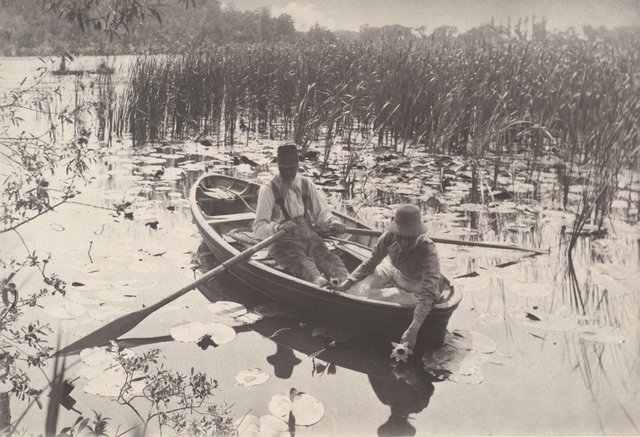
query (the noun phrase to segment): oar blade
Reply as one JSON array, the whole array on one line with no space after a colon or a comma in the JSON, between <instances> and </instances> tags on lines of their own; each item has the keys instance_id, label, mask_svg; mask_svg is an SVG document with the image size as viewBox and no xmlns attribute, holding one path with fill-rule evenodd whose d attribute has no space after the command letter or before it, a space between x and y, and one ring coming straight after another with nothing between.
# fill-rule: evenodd
<instances>
[{"instance_id":1,"label":"oar blade","mask_svg":"<svg viewBox=\"0 0 640 437\"><path fill-rule=\"evenodd\" d=\"M62 355L67 355L77 353L83 349L89 347L94 347L104 345L110 341L116 339L138 325L142 320L155 311L182 296L189 291L219 274L234 265L249 259L253 254L272 243L286 234L286 231L282 230L262 241L229 259L220 265L208 272L198 279L152 305L121 317L113 321L84 337L56 352L55 356Z\"/></svg>"},{"instance_id":2,"label":"oar blade","mask_svg":"<svg viewBox=\"0 0 640 437\"><path fill-rule=\"evenodd\" d=\"M111 341L116 339L132 329L136 326L150 313L146 308L123 316L110 322L89 334L57 351L54 356L62 356L76 354L86 348L102 346L107 344Z\"/></svg>"}]
</instances>

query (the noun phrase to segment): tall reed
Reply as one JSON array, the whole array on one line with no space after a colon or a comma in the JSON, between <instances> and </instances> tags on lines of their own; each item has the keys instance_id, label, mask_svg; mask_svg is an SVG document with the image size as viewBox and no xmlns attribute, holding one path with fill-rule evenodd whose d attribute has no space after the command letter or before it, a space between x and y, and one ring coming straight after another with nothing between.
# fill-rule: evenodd
<instances>
[{"instance_id":1,"label":"tall reed","mask_svg":"<svg viewBox=\"0 0 640 437\"><path fill-rule=\"evenodd\" d=\"M364 37L354 41L270 43L224 46L185 54L171 59L160 56L139 58L132 67L128 90L123 97L127 109L117 116L126 122L136 144L159 139L211 135L230 145L240 140L237 132L268 134L271 139L295 140L304 150L316 140L326 147L325 158L340 140L349 148L366 143L371 147L388 147L401 152L418 146L435 154L444 153L467 156L479 175L488 156L493 158L495 183L503 154L523 151L527 160L534 161L543 154L556 154L565 161L565 204L568 200L568 185L575 181L574 170L584 164L609 166L610 161L599 158L609 147L620 148L619 159L628 157L639 127L632 117L621 118L620 111L631 111L640 97L640 57L636 48L640 42L640 35L589 42L570 35L537 32L533 40L524 34L514 38L497 32L473 33L459 37L446 33L423 37L394 36Z\"/></svg>"}]
</instances>

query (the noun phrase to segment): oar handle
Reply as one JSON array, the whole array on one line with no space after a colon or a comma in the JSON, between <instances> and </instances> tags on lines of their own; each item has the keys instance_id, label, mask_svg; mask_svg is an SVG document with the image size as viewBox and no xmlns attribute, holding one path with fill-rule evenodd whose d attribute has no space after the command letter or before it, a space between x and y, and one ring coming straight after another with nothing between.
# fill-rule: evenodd
<instances>
[{"instance_id":1,"label":"oar handle","mask_svg":"<svg viewBox=\"0 0 640 437\"><path fill-rule=\"evenodd\" d=\"M437 243L444 244L448 244L464 246L480 247L511 250L529 252L539 254L548 254L549 252L536 249L512 245L508 245L496 243L480 242L469 241L453 239L449 239L434 237L430 237L431 240ZM360 228L346 228L344 232L355 235L376 236L380 236L383 232L379 230Z\"/></svg>"},{"instance_id":2,"label":"oar handle","mask_svg":"<svg viewBox=\"0 0 640 437\"><path fill-rule=\"evenodd\" d=\"M164 306L195 288L201 284L206 282L231 267L250 258L252 255L266 247L286 234L286 230L281 230L275 234L256 244L224 262L197 279L169 296L150 306L145 308L145 312L150 313Z\"/></svg>"}]
</instances>

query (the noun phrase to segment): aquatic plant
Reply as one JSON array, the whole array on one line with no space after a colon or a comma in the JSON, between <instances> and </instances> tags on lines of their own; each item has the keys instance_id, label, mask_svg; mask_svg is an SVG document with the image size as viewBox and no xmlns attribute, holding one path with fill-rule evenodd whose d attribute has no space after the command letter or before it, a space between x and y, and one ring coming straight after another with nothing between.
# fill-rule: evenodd
<instances>
[{"instance_id":1,"label":"aquatic plant","mask_svg":"<svg viewBox=\"0 0 640 437\"><path fill-rule=\"evenodd\" d=\"M7 411L2 411L2 428L13 429L8 403L11 397L39 404L42 390L34 386L30 375L34 369L42 372L53 349L47 340L51 330L47 324L36 321L27 322L23 316L46 295L65 295L66 281L47 269L51 258L31 248L20 233L20 227L55 209L76 195L78 189L86 179L87 166L98 156L98 152L89 146L90 133L83 122L83 118L92 105L76 100L69 105L60 91L43 85L47 69L45 63L34 77L24 79L19 87L2 96L0 102L0 152L6 164L2 190L1 234L14 233L25 253L12 259L5 253L0 261L2 272L0 279L3 307L0 313L0 381L7 405ZM35 272L43 280L39 290L30 290L15 285L31 272ZM63 126L74 129L73 135L65 137Z\"/></svg>"},{"instance_id":2,"label":"aquatic plant","mask_svg":"<svg viewBox=\"0 0 640 437\"><path fill-rule=\"evenodd\" d=\"M237 130L246 135L268 135L270 139L293 140L305 151L314 143L324 150L324 166L336 147L344 143L349 150L383 147L402 153L418 147L435 154L457 154L469 157L473 170L472 198L481 202L483 192L494 188L506 154L521 153L533 186L537 159L543 156L559 157L565 176L564 201L567 206L569 186L577 181L573 174L584 165L597 165L595 157L613 144L625 155L632 151L635 126L630 118L607 135L605 126L616 126L617 112L632 109L640 95L638 75L640 61L632 48L639 35L590 43L571 35L543 33L530 40L518 35L496 37L497 33L471 33L459 36L444 34L417 36L362 35L357 39L315 43L301 42L248 44L193 49L176 58L146 56L135 61L129 87L122 100L127 109L117 118L127 121L136 144L168 138L197 138L215 135L219 143L230 145L238 141ZM347 160L342 176L347 186L359 153ZM493 178L483 176L492 164ZM626 163L637 169L637 159Z\"/></svg>"}]
</instances>

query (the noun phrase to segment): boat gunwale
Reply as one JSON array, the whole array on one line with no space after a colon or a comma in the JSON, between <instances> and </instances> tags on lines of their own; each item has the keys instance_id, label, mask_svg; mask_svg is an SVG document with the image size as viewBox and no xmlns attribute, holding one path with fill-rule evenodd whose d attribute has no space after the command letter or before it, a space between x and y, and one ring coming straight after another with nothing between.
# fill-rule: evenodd
<instances>
[{"instance_id":1,"label":"boat gunwale","mask_svg":"<svg viewBox=\"0 0 640 437\"><path fill-rule=\"evenodd\" d=\"M298 284L297 291L306 295L312 295L317 298L337 304L355 304L358 309L362 310L365 305L368 311L384 312L388 314L393 313L404 315L413 311L414 305L402 305L398 303L371 299L321 287L271 267L257 260L250 259L246 263L268 275L274 276L281 280ZM199 228L203 231L230 257L237 255L242 252L228 243L206 220L214 216L205 216L198 203L198 189L205 180L212 178L225 179L233 183L228 190L239 196L232 189L236 182L240 181L246 184L242 192L246 192L251 185L260 186L256 182L244 180L221 174L205 173L198 178L191 188L189 197L192 214ZM454 288L452 284L445 278L452 290L449 299L435 304L433 310L438 313L446 313L454 310L462 299L462 293ZM356 219L334 210L334 214L355 224L366 229L371 229ZM353 244L361 244L353 240Z\"/></svg>"}]
</instances>

